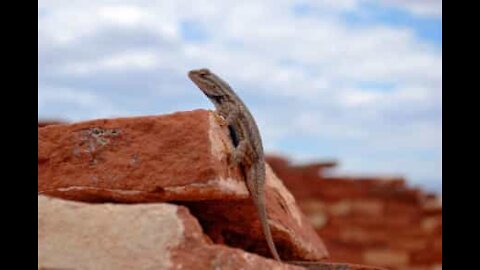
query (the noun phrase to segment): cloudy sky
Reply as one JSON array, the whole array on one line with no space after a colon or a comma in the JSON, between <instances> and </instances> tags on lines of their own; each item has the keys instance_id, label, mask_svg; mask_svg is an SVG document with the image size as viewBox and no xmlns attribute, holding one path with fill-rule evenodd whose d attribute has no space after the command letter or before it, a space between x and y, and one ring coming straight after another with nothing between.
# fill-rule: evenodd
<instances>
[{"instance_id":1,"label":"cloudy sky","mask_svg":"<svg viewBox=\"0 0 480 270\"><path fill-rule=\"evenodd\" d=\"M213 107L185 75L189 70L206 66L228 81L249 106L259 125L267 152L288 155L298 162L336 158L340 163L337 173L366 175L375 174L405 176L412 184L441 193L442 131L442 10L441 1L433 0L335 0L313 1L302 0L226 1L182 1L115 1L39 0L38 5L38 93L39 119L60 119L74 121L108 117L164 114L184 110Z\"/></svg>"}]
</instances>

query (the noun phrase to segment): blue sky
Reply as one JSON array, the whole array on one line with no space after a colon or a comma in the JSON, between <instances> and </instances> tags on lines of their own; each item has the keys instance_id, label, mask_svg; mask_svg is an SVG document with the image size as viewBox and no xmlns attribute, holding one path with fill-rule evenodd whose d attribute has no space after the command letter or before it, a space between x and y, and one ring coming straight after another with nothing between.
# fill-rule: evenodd
<instances>
[{"instance_id":1,"label":"blue sky","mask_svg":"<svg viewBox=\"0 0 480 270\"><path fill-rule=\"evenodd\" d=\"M411 183L441 193L442 133L442 10L441 1L427 0L335 0L311 1L277 0L229 2L225 1L67 1L45 0L39 2L39 52L39 118L75 121L107 117L151 115L201 108L214 108L185 75L190 69L207 67L226 79L246 102L257 119L267 152L287 155L298 163L321 159L337 159L340 163L336 173L351 175L402 175Z\"/></svg>"}]
</instances>

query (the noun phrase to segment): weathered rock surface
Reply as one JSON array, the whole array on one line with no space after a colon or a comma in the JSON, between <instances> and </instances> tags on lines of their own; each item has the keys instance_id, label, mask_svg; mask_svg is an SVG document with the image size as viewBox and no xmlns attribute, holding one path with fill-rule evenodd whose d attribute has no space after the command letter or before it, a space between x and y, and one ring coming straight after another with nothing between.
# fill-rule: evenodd
<instances>
[{"instance_id":1,"label":"weathered rock surface","mask_svg":"<svg viewBox=\"0 0 480 270\"><path fill-rule=\"evenodd\" d=\"M65 122L64 121L56 120L43 120L38 122L38 127L43 127L51 125L61 124Z\"/></svg>"},{"instance_id":2,"label":"weathered rock surface","mask_svg":"<svg viewBox=\"0 0 480 270\"><path fill-rule=\"evenodd\" d=\"M355 264L343 263L320 262L296 262L292 261L291 264L298 265L304 267L305 269L312 270L387 270L384 268L371 266Z\"/></svg>"},{"instance_id":3,"label":"weathered rock surface","mask_svg":"<svg viewBox=\"0 0 480 270\"><path fill-rule=\"evenodd\" d=\"M38 169L38 193L77 201L134 203L170 201L186 205L199 220L207 233L216 243L223 243L270 257L256 213L239 170L228 163L232 146L224 120L205 109L158 116L94 120L80 123L53 125L39 128ZM298 208L293 197L271 170L267 167L266 197L272 232L281 257L285 260L319 260L328 257L327 250L313 228Z\"/></svg>"},{"instance_id":4,"label":"weathered rock surface","mask_svg":"<svg viewBox=\"0 0 480 270\"><path fill-rule=\"evenodd\" d=\"M311 224L297 207L293 197L267 165L266 194L270 223L273 229L272 234L281 258L285 260L319 260L325 258L328 254L323 243L312 228ZM254 206L250 199L245 200L217 201L206 201L191 203L186 203L194 215L198 217L210 237L217 243L222 243L241 248L270 257L270 253L267 247Z\"/></svg>"},{"instance_id":5,"label":"weathered rock surface","mask_svg":"<svg viewBox=\"0 0 480 270\"><path fill-rule=\"evenodd\" d=\"M160 116L108 119L69 124L46 126L38 130L38 169L39 173L38 184L39 192L75 200L88 201L147 202L173 200L191 200L237 198L248 198L248 192L242 182L238 169L227 166L227 152L231 151L228 137L214 115L202 110L191 112L182 112L169 115Z\"/></svg>"},{"instance_id":6,"label":"weathered rock surface","mask_svg":"<svg viewBox=\"0 0 480 270\"><path fill-rule=\"evenodd\" d=\"M402 178L369 177L342 177L324 173L333 166L332 162L303 165L290 165L288 160L277 156L271 156L266 159L295 197L298 203L328 247L331 256L328 260L335 261L383 266L392 269L441 269L442 257L442 209L441 200L433 194L428 194L418 189L408 187Z\"/></svg>"},{"instance_id":7,"label":"weathered rock surface","mask_svg":"<svg viewBox=\"0 0 480 270\"><path fill-rule=\"evenodd\" d=\"M219 245L213 244L204 236L201 226L185 207L165 203L128 205L124 204L93 204L69 201L43 196L38 196L38 269L74 269L78 270L99 269L119 270L124 269L261 269L302 269L298 267L285 264L237 249Z\"/></svg>"}]
</instances>

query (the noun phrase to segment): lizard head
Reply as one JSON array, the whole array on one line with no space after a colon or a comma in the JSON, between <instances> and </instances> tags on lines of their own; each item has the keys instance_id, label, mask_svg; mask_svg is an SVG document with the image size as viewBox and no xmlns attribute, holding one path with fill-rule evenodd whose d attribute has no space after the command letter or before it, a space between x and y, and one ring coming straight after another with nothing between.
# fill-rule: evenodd
<instances>
[{"instance_id":1,"label":"lizard head","mask_svg":"<svg viewBox=\"0 0 480 270\"><path fill-rule=\"evenodd\" d=\"M206 96L214 102L217 102L225 96L225 90L221 88L223 86L219 84L224 82L214 74L204 67L203 69L193 70L188 73L189 78L195 83Z\"/></svg>"}]
</instances>

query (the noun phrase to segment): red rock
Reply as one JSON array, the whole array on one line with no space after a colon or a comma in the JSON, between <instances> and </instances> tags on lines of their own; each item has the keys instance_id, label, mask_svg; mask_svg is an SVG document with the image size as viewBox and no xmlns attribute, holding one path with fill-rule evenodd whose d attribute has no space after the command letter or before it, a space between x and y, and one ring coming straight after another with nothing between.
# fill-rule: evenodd
<instances>
[{"instance_id":1,"label":"red rock","mask_svg":"<svg viewBox=\"0 0 480 270\"><path fill-rule=\"evenodd\" d=\"M335 161L323 161L325 162L320 162L307 164L299 165L295 166L295 169L301 172L301 177L304 179L316 178L323 174L326 171L337 166L337 162Z\"/></svg>"},{"instance_id":2,"label":"red rock","mask_svg":"<svg viewBox=\"0 0 480 270\"><path fill-rule=\"evenodd\" d=\"M335 168L338 164L338 162L334 160L323 161L319 162L311 163L300 165L291 165L288 159L281 156L275 155L267 155L266 160L275 171L283 170L289 172L293 171L298 172L302 174L302 178L310 177L317 177L321 175L328 169Z\"/></svg>"},{"instance_id":3,"label":"red rock","mask_svg":"<svg viewBox=\"0 0 480 270\"><path fill-rule=\"evenodd\" d=\"M219 245L212 244L203 233L200 225L185 207L162 203L129 205L121 204L93 204L74 202L40 196L38 196L38 268L93 269L110 269L114 270L129 269L249 269L302 269L295 266L282 263L240 250Z\"/></svg>"},{"instance_id":4,"label":"red rock","mask_svg":"<svg viewBox=\"0 0 480 270\"><path fill-rule=\"evenodd\" d=\"M339 216L329 215L328 217L330 226L341 227L346 227L353 226L373 230L384 230L389 229L393 231L402 231L409 227L414 229L419 230L419 223L412 223L412 221L407 218L398 217L378 218L368 218L360 216L351 215L347 216Z\"/></svg>"},{"instance_id":5,"label":"red rock","mask_svg":"<svg viewBox=\"0 0 480 270\"><path fill-rule=\"evenodd\" d=\"M46 126L60 124L64 123L64 121L56 120L41 120L39 121L38 122L38 127L41 128L39 127L44 127Z\"/></svg>"},{"instance_id":6,"label":"red rock","mask_svg":"<svg viewBox=\"0 0 480 270\"><path fill-rule=\"evenodd\" d=\"M439 230L441 234L442 222L442 217L440 216L434 216L432 217L426 217L422 219L421 224L422 228L427 232L434 233Z\"/></svg>"},{"instance_id":7,"label":"red rock","mask_svg":"<svg viewBox=\"0 0 480 270\"><path fill-rule=\"evenodd\" d=\"M365 249L362 245L355 244L351 243L347 243L339 240L327 237L325 238L320 234L322 237L329 250L330 254L328 261L335 262L344 262L360 264L364 263L363 253Z\"/></svg>"},{"instance_id":8,"label":"red rock","mask_svg":"<svg viewBox=\"0 0 480 270\"><path fill-rule=\"evenodd\" d=\"M403 270L442 270L441 264L439 269L438 266L438 265L429 266L425 265L418 266L408 265L409 266L399 267L394 269Z\"/></svg>"},{"instance_id":9,"label":"red rock","mask_svg":"<svg viewBox=\"0 0 480 270\"><path fill-rule=\"evenodd\" d=\"M272 233L281 257L290 260L319 260L328 256L327 250L309 222L297 207L294 199L275 175L267 164L267 186L266 199L270 202L268 207L270 222L274 229ZM269 257L270 253L267 249L255 208L250 199L237 201L210 201L187 203L186 204L205 226L208 233L218 243L225 243L232 246L245 248L247 250ZM246 238L245 233L249 234Z\"/></svg>"},{"instance_id":10,"label":"red rock","mask_svg":"<svg viewBox=\"0 0 480 270\"><path fill-rule=\"evenodd\" d=\"M347 226L349 227L344 226L340 231L337 236L338 239L342 241L354 244L361 245L365 247L386 247L385 242L386 244L388 238L388 234L384 231L374 230L370 230L353 226Z\"/></svg>"},{"instance_id":11,"label":"red rock","mask_svg":"<svg viewBox=\"0 0 480 270\"><path fill-rule=\"evenodd\" d=\"M306 269L313 270L340 270L338 269L347 270L387 270L384 268L355 264L343 263L339 263L317 262L293 262L291 263L305 267Z\"/></svg>"},{"instance_id":12,"label":"red rock","mask_svg":"<svg viewBox=\"0 0 480 270\"><path fill-rule=\"evenodd\" d=\"M280 173L278 172L283 170L285 171L289 170L289 160L286 158L282 156L269 154L270 155L266 155L265 158L266 161L278 175Z\"/></svg>"},{"instance_id":13,"label":"red rock","mask_svg":"<svg viewBox=\"0 0 480 270\"><path fill-rule=\"evenodd\" d=\"M329 219L328 215L325 210L325 204L322 203L317 201L309 201L307 202L300 202L299 205L300 207L306 215L310 222L316 230L323 228L327 223Z\"/></svg>"},{"instance_id":14,"label":"red rock","mask_svg":"<svg viewBox=\"0 0 480 270\"><path fill-rule=\"evenodd\" d=\"M364 254L364 259L365 263L375 265L386 267L402 267L408 265L410 261L409 253L405 251L401 250L378 249L376 250L367 250Z\"/></svg>"},{"instance_id":15,"label":"red rock","mask_svg":"<svg viewBox=\"0 0 480 270\"><path fill-rule=\"evenodd\" d=\"M422 209L420 205L419 204L411 203L400 202L393 200L389 200L385 202L385 209L384 214L390 216L407 216L413 218L417 221L420 221L420 219L422 215Z\"/></svg>"},{"instance_id":16,"label":"red rock","mask_svg":"<svg viewBox=\"0 0 480 270\"><path fill-rule=\"evenodd\" d=\"M321 168L305 165L299 166L291 165L288 159L278 156L274 156L267 159L277 174L283 179L285 184L297 199L299 205L309 218L329 249L330 255L329 261L342 261L352 263L386 265L391 264L390 269L433 269L441 266L442 228L442 212L441 197L408 187L402 178L339 176L329 173L327 176Z\"/></svg>"},{"instance_id":17,"label":"red rock","mask_svg":"<svg viewBox=\"0 0 480 270\"><path fill-rule=\"evenodd\" d=\"M383 202L382 201L378 199L373 199L365 198L363 199L356 199L351 201L352 209L352 215L361 216L365 218L369 217L374 217L383 215L385 206Z\"/></svg>"},{"instance_id":18,"label":"red rock","mask_svg":"<svg viewBox=\"0 0 480 270\"><path fill-rule=\"evenodd\" d=\"M340 201L330 202L326 203L326 212L333 217L343 217L352 215L353 207L353 203L349 200L344 200Z\"/></svg>"},{"instance_id":19,"label":"red rock","mask_svg":"<svg viewBox=\"0 0 480 270\"><path fill-rule=\"evenodd\" d=\"M423 251L413 253L411 259L411 263L414 265L433 265L442 261L442 250L440 249L429 248L422 250Z\"/></svg>"},{"instance_id":20,"label":"red rock","mask_svg":"<svg viewBox=\"0 0 480 270\"><path fill-rule=\"evenodd\" d=\"M162 201L176 199L194 200L224 198L228 193L233 198L246 198L248 193L239 177L239 171L227 166L226 152L230 151L227 136L214 117L206 111L184 112L163 116L105 119L78 123L49 126L39 129L38 139L39 143L38 150L38 192L81 201L100 201L141 202Z\"/></svg>"},{"instance_id":21,"label":"red rock","mask_svg":"<svg viewBox=\"0 0 480 270\"><path fill-rule=\"evenodd\" d=\"M437 237L432 240L432 248L436 250L440 250L441 252L442 248L442 239L441 237Z\"/></svg>"},{"instance_id":22,"label":"red rock","mask_svg":"<svg viewBox=\"0 0 480 270\"><path fill-rule=\"evenodd\" d=\"M425 199L422 206L423 209L425 214L432 215L441 215L442 213L442 202L440 197L434 195L430 195L425 198Z\"/></svg>"},{"instance_id":23,"label":"red rock","mask_svg":"<svg viewBox=\"0 0 480 270\"><path fill-rule=\"evenodd\" d=\"M233 149L224 121L214 114L204 110L197 110L160 116L106 119L78 123L49 126L39 129L38 192L44 194L78 201L131 203L173 201L186 204L199 219L212 239L218 243L224 243L250 251L269 256L257 214L238 168L229 165L228 158ZM281 257L286 260L319 260L327 257L328 253L322 241L297 206L295 200L283 184L267 165L266 188L267 208L274 238Z\"/></svg>"},{"instance_id":24,"label":"red rock","mask_svg":"<svg viewBox=\"0 0 480 270\"><path fill-rule=\"evenodd\" d=\"M411 254L414 254L414 252L420 252L428 248L429 242L431 240L426 237L395 237L396 241L391 241L389 244L390 247L395 249L399 249L411 252Z\"/></svg>"}]
</instances>

